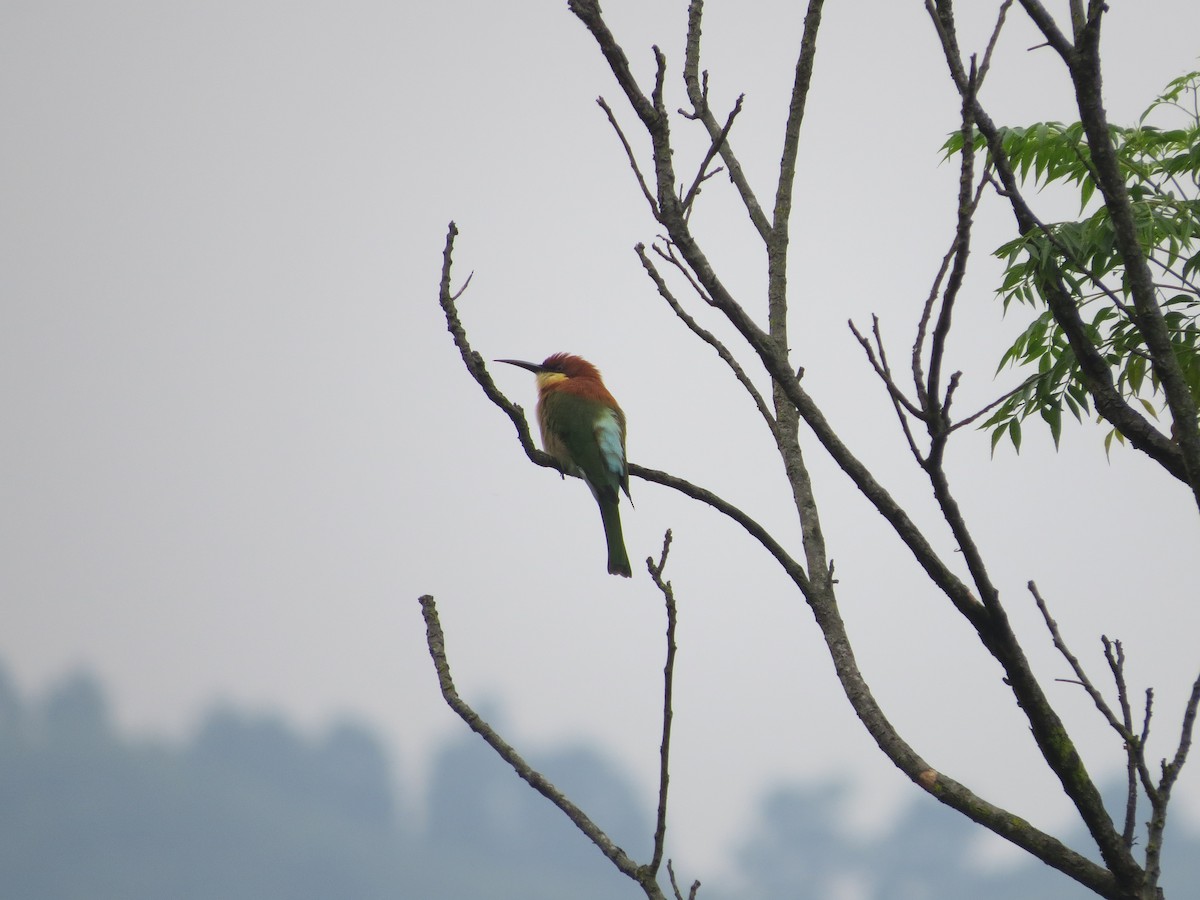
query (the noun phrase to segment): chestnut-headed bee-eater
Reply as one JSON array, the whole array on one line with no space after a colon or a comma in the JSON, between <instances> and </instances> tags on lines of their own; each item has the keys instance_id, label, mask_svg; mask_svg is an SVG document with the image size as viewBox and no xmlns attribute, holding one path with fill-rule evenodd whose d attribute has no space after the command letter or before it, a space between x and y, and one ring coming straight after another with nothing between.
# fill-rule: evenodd
<instances>
[{"instance_id":1,"label":"chestnut-headed bee-eater","mask_svg":"<svg viewBox=\"0 0 1200 900\"><path fill-rule=\"evenodd\" d=\"M631 567L624 543L618 507L620 489L629 497L628 466L626 456L626 425L624 413L603 383L598 368L576 355L556 352L540 364L508 359L498 361L527 369L536 375L538 392L537 415L544 448L567 472L582 477L598 503L607 542L609 574L631 577Z\"/></svg>"}]
</instances>

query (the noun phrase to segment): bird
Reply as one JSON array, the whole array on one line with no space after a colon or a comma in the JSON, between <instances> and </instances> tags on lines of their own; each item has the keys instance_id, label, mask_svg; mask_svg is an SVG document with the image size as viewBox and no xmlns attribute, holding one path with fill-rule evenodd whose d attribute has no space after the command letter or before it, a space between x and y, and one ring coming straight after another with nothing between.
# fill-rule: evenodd
<instances>
[{"instance_id":1,"label":"bird","mask_svg":"<svg viewBox=\"0 0 1200 900\"><path fill-rule=\"evenodd\" d=\"M566 472L581 477L590 489L599 507L607 545L609 574L631 577L631 568L624 542L618 507L620 489L630 498L628 466L626 454L626 421L624 413L604 384L596 366L581 357L566 353L555 353L539 364L515 359L500 359L495 361L520 367L535 373L537 382L537 416L544 448Z\"/></svg>"}]
</instances>

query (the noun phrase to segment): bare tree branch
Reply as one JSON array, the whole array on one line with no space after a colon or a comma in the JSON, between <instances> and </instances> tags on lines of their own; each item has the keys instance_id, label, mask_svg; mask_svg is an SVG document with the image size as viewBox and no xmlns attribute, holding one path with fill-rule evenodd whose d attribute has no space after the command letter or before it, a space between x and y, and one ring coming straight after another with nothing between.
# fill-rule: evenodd
<instances>
[{"instance_id":1,"label":"bare tree branch","mask_svg":"<svg viewBox=\"0 0 1200 900\"><path fill-rule=\"evenodd\" d=\"M917 463L923 467L925 463L925 457L917 446L906 412L919 419L925 414L911 402L895 382L888 363L879 330L878 316L872 315L873 325L872 330L875 341L875 348L868 339L858 331L852 320L848 322L851 331L864 350L873 368L886 387L895 412L910 451Z\"/></svg>"},{"instance_id":2,"label":"bare tree branch","mask_svg":"<svg viewBox=\"0 0 1200 900\"><path fill-rule=\"evenodd\" d=\"M456 302L466 288L466 284L456 293L451 291L451 277L453 246L458 232L455 222L450 222L444 249L439 294L439 300L451 334L468 371L483 390L486 396L507 415L517 431L518 439L530 460L536 464L567 474L549 454L537 449L533 441L523 409L510 401L496 386L487 370L483 357L472 349L458 316Z\"/></svg>"},{"instance_id":3,"label":"bare tree branch","mask_svg":"<svg viewBox=\"0 0 1200 900\"><path fill-rule=\"evenodd\" d=\"M682 894L678 885L671 861L668 860L667 865L670 881L676 900L683 900ZM691 886L687 900L695 900L698 891L701 885L699 880L695 880Z\"/></svg>"},{"instance_id":4,"label":"bare tree branch","mask_svg":"<svg viewBox=\"0 0 1200 900\"><path fill-rule=\"evenodd\" d=\"M682 200L682 208L685 214L689 214L693 203L699 191L701 184L715 172L706 174L709 165L726 142L736 116L741 111L744 95L739 95L720 133L713 139L707 152L699 168L693 183Z\"/></svg>"},{"instance_id":5,"label":"bare tree branch","mask_svg":"<svg viewBox=\"0 0 1200 900\"><path fill-rule=\"evenodd\" d=\"M982 191L982 184L974 191L974 157L972 103L978 87L978 77L973 60L968 79L967 93L963 101L961 131L963 138L963 149L961 156L958 205L953 260L942 296L941 308L932 335L925 399L926 404L924 420L931 436L930 464L938 460L950 430L946 406L938 395L944 351L951 325L953 308L964 279L969 255L973 219Z\"/></svg>"},{"instance_id":6,"label":"bare tree branch","mask_svg":"<svg viewBox=\"0 0 1200 900\"><path fill-rule=\"evenodd\" d=\"M654 197L647 184L631 147L619 123L610 107L603 97L597 98L597 103L605 113L620 141L643 194L649 205L653 215L657 218L659 214L658 207Z\"/></svg>"},{"instance_id":7,"label":"bare tree branch","mask_svg":"<svg viewBox=\"0 0 1200 900\"><path fill-rule=\"evenodd\" d=\"M645 245L638 243L635 249L645 269L655 284L658 291L676 315L698 337L714 349L750 396L759 412L770 429L774 430L775 419L759 392L740 365L723 343L714 335L702 327L686 312L670 290L665 281L645 252ZM678 266L690 279L690 275L676 260L656 248L657 253ZM700 287L693 283L693 287Z\"/></svg>"},{"instance_id":8,"label":"bare tree branch","mask_svg":"<svg viewBox=\"0 0 1200 900\"><path fill-rule=\"evenodd\" d=\"M534 769L477 714L459 695L453 683L445 648L445 640L434 599L431 595L422 595L420 602L427 629L427 645L433 661L442 694L449 707L475 732L528 784L558 807L579 830L623 873L641 885L652 900L662 900L662 894L644 868L639 866L618 846L578 807L540 773Z\"/></svg>"},{"instance_id":9,"label":"bare tree branch","mask_svg":"<svg viewBox=\"0 0 1200 900\"><path fill-rule=\"evenodd\" d=\"M789 221L791 215L800 132L812 79L818 34L822 18L823 0L809 0L804 20L800 51L798 55L784 138L772 225L771 240L781 254L787 246Z\"/></svg>"},{"instance_id":10,"label":"bare tree branch","mask_svg":"<svg viewBox=\"0 0 1200 900\"><path fill-rule=\"evenodd\" d=\"M1116 686L1118 700L1121 711L1121 722L1125 739L1124 744L1127 758L1126 769L1127 788L1126 793L1126 812L1122 836L1127 846L1133 847L1135 833L1138 798L1139 768L1144 771L1144 741L1139 741L1135 736L1131 705L1124 673L1125 659L1123 647L1120 641L1110 642L1106 636L1102 636L1102 642L1108 664Z\"/></svg>"},{"instance_id":11,"label":"bare tree branch","mask_svg":"<svg viewBox=\"0 0 1200 900\"><path fill-rule=\"evenodd\" d=\"M1070 65L1075 56L1076 46L1058 28L1052 17L1038 0L1020 0L1026 13L1034 22L1045 37L1049 45Z\"/></svg>"},{"instance_id":12,"label":"bare tree branch","mask_svg":"<svg viewBox=\"0 0 1200 900\"><path fill-rule=\"evenodd\" d=\"M765 528L741 510L710 491L671 474L630 463L629 469L630 475L668 487L709 506L736 522L771 554L806 597L811 590L809 578L803 567L793 559Z\"/></svg>"},{"instance_id":13,"label":"bare tree branch","mask_svg":"<svg viewBox=\"0 0 1200 900\"><path fill-rule=\"evenodd\" d=\"M1063 639L1060 631L1034 581L1029 581L1027 586L1047 627L1055 647L1066 661L1076 676L1076 683L1083 687L1104 719L1126 743L1136 744L1138 740L1131 727L1131 714L1119 719L1086 673L1078 659L1070 650ZM1123 707L1127 705L1123 675L1124 656L1122 651L1119 661L1111 656L1109 641L1103 638L1106 654L1118 688L1119 700Z\"/></svg>"},{"instance_id":14,"label":"bare tree branch","mask_svg":"<svg viewBox=\"0 0 1200 900\"><path fill-rule=\"evenodd\" d=\"M960 216L951 244L941 261L927 296L919 318L917 331L912 350L911 363L914 383L917 393L919 409L914 410L915 415L924 416L924 412L930 405L927 377L924 370L924 358L925 344L929 326L938 296L942 291L942 286L952 263L959 255L962 242L962 220ZM982 184L985 179L981 179L981 184L975 200L976 206L982 194Z\"/></svg>"},{"instance_id":15,"label":"bare tree branch","mask_svg":"<svg viewBox=\"0 0 1200 900\"><path fill-rule=\"evenodd\" d=\"M1179 743L1174 756L1169 762L1164 760L1162 764L1162 776L1156 791L1147 791L1151 806L1151 817L1147 825L1146 878L1148 884L1156 885L1160 876L1162 844L1166 825L1167 809L1173 788L1186 761L1193 739L1193 734L1200 702L1200 675L1193 684L1184 712ZM1147 723L1149 719L1150 697L1147 701Z\"/></svg>"},{"instance_id":16,"label":"bare tree branch","mask_svg":"<svg viewBox=\"0 0 1200 900\"><path fill-rule=\"evenodd\" d=\"M920 419L924 416L923 410L906 396L896 382L889 365L881 335L878 315L872 314L872 335L874 339L874 347L870 340L860 333L852 320L848 320L848 325L852 333L863 348L872 367L893 396L894 400L913 417Z\"/></svg>"},{"instance_id":17,"label":"bare tree branch","mask_svg":"<svg viewBox=\"0 0 1200 900\"><path fill-rule=\"evenodd\" d=\"M661 241L653 245L654 252L665 261L670 263L685 279L696 294L707 305L717 308L717 305L701 284L697 280L685 262L677 255L669 237L662 237Z\"/></svg>"},{"instance_id":18,"label":"bare tree branch","mask_svg":"<svg viewBox=\"0 0 1200 900\"><path fill-rule=\"evenodd\" d=\"M707 93L707 73L702 86L699 75L699 61L703 0L691 0L689 7L687 36L685 49L684 80L689 100L694 108L690 116L703 124L720 153L731 180L738 192L754 226L762 239L766 242L771 230L771 225L763 211L727 139L717 142L722 128L709 109Z\"/></svg>"},{"instance_id":19,"label":"bare tree branch","mask_svg":"<svg viewBox=\"0 0 1200 900\"><path fill-rule=\"evenodd\" d=\"M990 68L992 56L1013 0L1003 0L998 11L997 20L985 51L982 62L979 67L976 85L976 93L980 88Z\"/></svg>"},{"instance_id":20,"label":"bare tree branch","mask_svg":"<svg viewBox=\"0 0 1200 900\"><path fill-rule=\"evenodd\" d=\"M660 749L660 767L658 800L652 859L648 869L656 875L663 859L667 817L671 727L673 716L672 698L676 649L675 635L677 620L676 604L671 583L662 579L672 538L669 528L665 533L661 555L657 564L651 559L647 559L647 568L654 583L663 595L667 614L666 653L664 668L663 728Z\"/></svg>"}]
</instances>

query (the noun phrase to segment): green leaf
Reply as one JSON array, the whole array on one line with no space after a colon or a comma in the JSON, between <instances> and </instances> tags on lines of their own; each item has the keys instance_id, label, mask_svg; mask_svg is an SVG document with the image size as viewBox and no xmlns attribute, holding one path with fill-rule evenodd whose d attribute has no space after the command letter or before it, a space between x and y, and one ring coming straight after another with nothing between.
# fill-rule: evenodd
<instances>
[{"instance_id":1,"label":"green leaf","mask_svg":"<svg viewBox=\"0 0 1200 900\"><path fill-rule=\"evenodd\" d=\"M992 434L990 443L991 445L991 453L994 457L995 450L998 443L1005 433L1005 429L1001 427L994 430Z\"/></svg>"},{"instance_id":2,"label":"green leaf","mask_svg":"<svg viewBox=\"0 0 1200 900\"><path fill-rule=\"evenodd\" d=\"M1042 418L1048 423L1056 450L1059 448L1061 435L1061 406L1057 406L1046 407L1042 409L1041 414Z\"/></svg>"},{"instance_id":3,"label":"green leaf","mask_svg":"<svg viewBox=\"0 0 1200 900\"><path fill-rule=\"evenodd\" d=\"M1019 454L1021 445L1021 427L1019 421L1015 418L1008 424L1008 433L1015 449Z\"/></svg>"},{"instance_id":4,"label":"green leaf","mask_svg":"<svg viewBox=\"0 0 1200 900\"><path fill-rule=\"evenodd\" d=\"M1059 446L1063 405L1079 422L1093 407L1078 361L1046 304L1047 290L1066 290L1080 313L1086 336L1111 368L1114 381L1125 398L1138 400L1149 416L1156 415L1155 395L1161 392L1142 337L1129 318L1130 284L1111 218L1090 172L1090 151L1081 123L1042 122L1000 129L1000 142L1012 168L1023 181L1073 187L1078 193L1080 218L1031 229L993 251L1004 267L996 293L1009 315L1024 304L1035 309L1023 331L1002 354L996 373L1010 366L1038 373L1036 378L1006 400L981 427L991 429L993 451L1005 433L1019 453L1022 422L1036 411ZM1159 299L1175 355L1190 389L1200 401L1200 217L1200 200L1192 186L1200 186L1200 74L1198 70L1171 81L1134 126L1110 125L1109 134L1131 200L1137 239L1154 269ZM1125 438L1114 429L1105 438L1106 450ZM946 150L963 145L961 134L948 137ZM1157 109L1168 106L1160 120Z\"/></svg>"},{"instance_id":5,"label":"green leaf","mask_svg":"<svg viewBox=\"0 0 1200 900\"><path fill-rule=\"evenodd\" d=\"M1063 399L1066 405L1077 421L1082 422L1082 417L1079 405L1068 395L1064 395Z\"/></svg>"},{"instance_id":6,"label":"green leaf","mask_svg":"<svg viewBox=\"0 0 1200 900\"><path fill-rule=\"evenodd\" d=\"M1080 203L1080 212L1082 213L1085 207L1087 206L1093 195L1096 187L1095 183L1089 175L1084 177L1080 185L1081 202Z\"/></svg>"}]
</instances>

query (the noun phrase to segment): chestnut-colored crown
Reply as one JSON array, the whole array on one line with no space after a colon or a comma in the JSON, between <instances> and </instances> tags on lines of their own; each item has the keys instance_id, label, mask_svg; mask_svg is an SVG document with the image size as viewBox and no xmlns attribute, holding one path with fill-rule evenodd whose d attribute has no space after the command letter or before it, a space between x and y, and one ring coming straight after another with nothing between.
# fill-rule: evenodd
<instances>
[{"instance_id":1,"label":"chestnut-colored crown","mask_svg":"<svg viewBox=\"0 0 1200 900\"><path fill-rule=\"evenodd\" d=\"M593 364L578 356L566 353L555 353L542 362L542 370L560 373L570 378L582 377L600 379L600 372Z\"/></svg>"}]
</instances>

